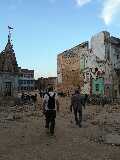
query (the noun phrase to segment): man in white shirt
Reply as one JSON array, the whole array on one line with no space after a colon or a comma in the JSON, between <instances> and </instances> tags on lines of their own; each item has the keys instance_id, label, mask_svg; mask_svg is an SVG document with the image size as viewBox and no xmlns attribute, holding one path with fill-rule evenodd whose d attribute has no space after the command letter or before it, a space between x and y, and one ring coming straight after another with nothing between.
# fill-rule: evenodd
<instances>
[{"instance_id":1,"label":"man in white shirt","mask_svg":"<svg viewBox=\"0 0 120 160\"><path fill-rule=\"evenodd\" d=\"M46 119L46 123L45 127L49 132L50 130L51 135L55 134L54 133L55 123L56 114L56 110L59 111L59 105L58 98L57 94L53 91L53 87L51 87L47 90L49 91L44 95L43 106L43 112L45 115Z\"/></svg>"}]
</instances>

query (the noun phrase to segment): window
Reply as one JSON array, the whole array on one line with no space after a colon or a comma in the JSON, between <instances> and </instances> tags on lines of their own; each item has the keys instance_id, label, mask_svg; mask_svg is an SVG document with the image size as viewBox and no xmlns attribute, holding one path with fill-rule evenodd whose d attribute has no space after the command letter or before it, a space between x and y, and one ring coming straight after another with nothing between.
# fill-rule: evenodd
<instances>
[{"instance_id":1,"label":"window","mask_svg":"<svg viewBox=\"0 0 120 160\"><path fill-rule=\"evenodd\" d=\"M30 83L33 84L33 80L32 79Z\"/></svg>"},{"instance_id":2,"label":"window","mask_svg":"<svg viewBox=\"0 0 120 160\"><path fill-rule=\"evenodd\" d=\"M19 85L23 84L23 81L21 80L19 80Z\"/></svg>"},{"instance_id":3,"label":"window","mask_svg":"<svg viewBox=\"0 0 120 160\"><path fill-rule=\"evenodd\" d=\"M115 98L117 97L117 90L114 90Z\"/></svg>"},{"instance_id":4,"label":"window","mask_svg":"<svg viewBox=\"0 0 120 160\"><path fill-rule=\"evenodd\" d=\"M119 87L119 95L120 93L120 83L118 89Z\"/></svg>"},{"instance_id":5,"label":"window","mask_svg":"<svg viewBox=\"0 0 120 160\"><path fill-rule=\"evenodd\" d=\"M27 84L30 84L30 82L31 81L27 80Z\"/></svg>"},{"instance_id":6,"label":"window","mask_svg":"<svg viewBox=\"0 0 120 160\"><path fill-rule=\"evenodd\" d=\"M117 55L117 61L119 59L119 55Z\"/></svg>"},{"instance_id":7,"label":"window","mask_svg":"<svg viewBox=\"0 0 120 160\"><path fill-rule=\"evenodd\" d=\"M96 84L96 91L99 91L99 84Z\"/></svg>"}]
</instances>

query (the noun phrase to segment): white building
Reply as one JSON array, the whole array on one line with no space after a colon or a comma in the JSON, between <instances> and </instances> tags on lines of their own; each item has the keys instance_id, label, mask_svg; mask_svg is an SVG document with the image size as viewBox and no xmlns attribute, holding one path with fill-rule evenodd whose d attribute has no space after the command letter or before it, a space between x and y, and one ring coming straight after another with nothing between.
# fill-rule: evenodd
<instances>
[{"instance_id":1,"label":"white building","mask_svg":"<svg viewBox=\"0 0 120 160\"><path fill-rule=\"evenodd\" d=\"M35 86L34 71L34 70L23 69L19 68L19 72L18 85L18 90L21 91L29 91L34 90Z\"/></svg>"},{"instance_id":2,"label":"white building","mask_svg":"<svg viewBox=\"0 0 120 160\"><path fill-rule=\"evenodd\" d=\"M91 38L91 48L94 54L100 58L101 60L105 60L105 58L110 59L110 42L109 44L110 38L110 33L105 31L103 31L95 35Z\"/></svg>"}]
</instances>

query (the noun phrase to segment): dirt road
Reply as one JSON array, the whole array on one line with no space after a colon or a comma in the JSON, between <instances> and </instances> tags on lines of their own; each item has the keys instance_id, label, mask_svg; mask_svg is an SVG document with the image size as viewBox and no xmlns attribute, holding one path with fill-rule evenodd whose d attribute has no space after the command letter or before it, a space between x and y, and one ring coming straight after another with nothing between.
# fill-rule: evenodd
<instances>
[{"instance_id":1,"label":"dirt road","mask_svg":"<svg viewBox=\"0 0 120 160\"><path fill-rule=\"evenodd\" d=\"M101 126L100 118L103 120L103 110L96 112L96 106L90 106L85 110L83 112L83 124L81 129L75 125L73 116L67 111L62 111L57 114L56 125L55 136L51 137L50 135L46 134L44 127L44 118L40 111L33 111L28 114L27 112L19 119L11 121L12 120L6 120L1 117L0 126L0 160L120 160L120 147L110 144L104 144L104 136L109 133L105 130L108 118L105 118L106 122L103 130Z\"/></svg>"}]
</instances>

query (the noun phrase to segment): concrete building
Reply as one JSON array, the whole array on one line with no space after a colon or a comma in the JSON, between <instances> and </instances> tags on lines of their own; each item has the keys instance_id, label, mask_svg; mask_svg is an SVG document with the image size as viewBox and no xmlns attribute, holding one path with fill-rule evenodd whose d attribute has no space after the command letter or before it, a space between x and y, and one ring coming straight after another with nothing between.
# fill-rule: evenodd
<instances>
[{"instance_id":1,"label":"concrete building","mask_svg":"<svg viewBox=\"0 0 120 160\"><path fill-rule=\"evenodd\" d=\"M91 52L91 50L89 50L88 54L83 56L84 60L84 66L85 66L83 70L80 70L83 72L84 76L84 83L82 87L81 86L81 91L83 94L94 95L92 94L97 95L103 95L104 93L104 84L105 68L105 61L101 60L101 59Z\"/></svg>"},{"instance_id":2,"label":"concrete building","mask_svg":"<svg viewBox=\"0 0 120 160\"><path fill-rule=\"evenodd\" d=\"M13 45L11 43L10 35L8 35L8 40L7 44L5 48L0 54L0 96L15 96L17 91L18 85L18 71L19 73L17 61L15 55L13 48Z\"/></svg>"},{"instance_id":3,"label":"concrete building","mask_svg":"<svg viewBox=\"0 0 120 160\"><path fill-rule=\"evenodd\" d=\"M56 90L57 82L57 77L51 77L45 78L41 77L40 79L39 77L37 81L36 79L36 88L40 90L38 91L43 91L47 89L47 88L51 86Z\"/></svg>"},{"instance_id":4,"label":"concrete building","mask_svg":"<svg viewBox=\"0 0 120 160\"><path fill-rule=\"evenodd\" d=\"M91 47L94 53L95 54L101 58L101 59L105 60L105 75L104 79L105 95L109 95L118 98L118 97L120 98L120 64L120 39L115 37L111 36L109 32L107 32L103 31L92 37L91 42ZM113 93L107 93L111 91Z\"/></svg>"},{"instance_id":5,"label":"concrete building","mask_svg":"<svg viewBox=\"0 0 120 160\"><path fill-rule=\"evenodd\" d=\"M113 97L118 98L120 98L120 39L115 37L111 37L110 42L110 51L111 55L112 67L112 71L113 87Z\"/></svg>"},{"instance_id":6,"label":"concrete building","mask_svg":"<svg viewBox=\"0 0 120 160\"><path fill-rule=\"evenodd\" d=\"M81 88L81 92L84 93L91 94L89 95L96 94L105 95L109 97L113 96L116 97L120 97L120 39L115 37L112 37L109 32L103 31L91 37L90 45L90 49L88 43L83 43L77 46L58 55L57 62L58 87L58 91L62 91L66 93L70 92L76 88L77 87Z\"/></svg>"},{"instance_id":7,"label":"concrete building","mask_svg":"<svg viewBox=\"0 0 120 160\"><path fill-rule=\"evenodd\" d=\"M23 69L19 68L19 72L18 85L18 90L21 91L30 91L34 90L35 86L34 71L34 70Z\"/></svg>"},{"instance_id":8,"label":"concrete building","mask_svg":"<svg viewBox=\"0 0 120 160\"><path fill-rule=\"evenodd\" d=\"M84 42L84 43L78 45L71 49L67 50L62 53L58 55L57 60L57 73L58 81L57 88L58 92L63 92L67 94L71 94L75 88L81 88L81 87L83 84L83 78L84 80L83 74L80 73L80 63L83 63L79 61L82 59L80 58L82 54L88 52L89 44L88 42Z\"/></svg>"},{"instance_id":9,"label":"concrete building","mask_svg":"<svg viewBox=\"0 0 120 160\"><path fill-rule=\"evenodd\" d=\"M13 48L13 45L11 43L11 38L10 40L11 34L9 30L8 40L7 44L5 48L0 54L0 96L16 96L16 95L18 91L29 90L33 90L34 88L34 70L22 69L19 67L18 66L17 62Z\"/></svg>"},{"instance_id":10,"label":"concrete building","mask_svg":"<svg viewBox=\"0 0 120 160\"><path fill-rule=\"evenodd\" d=\"M91 39L90 43L91 45L89 49L88 41L77 46L58 55L57 64L58 85L58 91L70 92L75 89L74 88L78 87L81 88L81 92L83 93L90 94L103 94L111 96L112 85L111 72L112 68L111 63L110 40L110 33L105 31L104 31L94 35ZM98 90L97 88L99 88L99 92ZM99 74L101 75L96 75ZM96 87L96 92L95 90Z\"/></svg>"},{"instance_id":11,"label":"concrete building","mask_svg":"<svg viewBox=\"0 0 120 160\"><path fill-rule=\"evenodd\" d=\"M110 60L110 33L105 31L103 31L97 34L92 37L90 42L91 44L91 48L94 54L100 58L101 60L105 60L106 59Z\"/></svg>"},{"instance_id":12,"label":"concrete building","mask_svg":"<svg viewBox=\"0 0 120 160\"><path fill-rule=\"evenodd\" d=\"M113 76L112 78L113 72L113 66L112 68L113 62L113 50L114 50L111 44L111 40L113 39L110 34L109 32L103 31L95 35L91 38L91 48L94 54L97 56L103 61L105 74L104 77L104 94L107 96L112 96L113 84Z\"/></svg>"},{"instance_id":13,"label":"concrete building","mask_svg":"<svg viewBox=\"0 0 120 160\"><path fill-rule=\"evenodd\" d=\"M95 66L95 59L96 61L94 54L93 56L91 50L88 49L88 52L83 52L85 53L81 54L80 61L80 70L81 76L82 74L84 78L83 83L83 85L81 87L81 93L84 94L89 94L87 95L91 94L91 78L92 74L91 69L93 66L94 64Z\"/></svg>"},{"instance_id":14,"label":"concrete building","mask_svg":"<svg viewBox=\"0 0 120 160\"><path fill-rule=\"evenodd\" d=\"M112 97L112 90L113 86L112 82L113 84L112 70L112 66L111 61L105 60L104 65L105 74L104 77L104 95L106 95L108 97Z\"/></svg>"}]
</instances>

